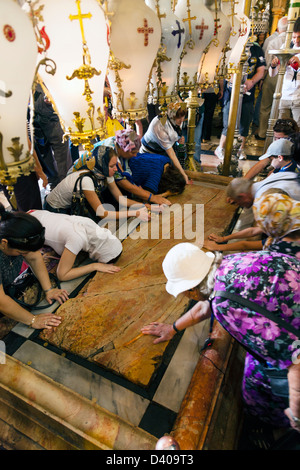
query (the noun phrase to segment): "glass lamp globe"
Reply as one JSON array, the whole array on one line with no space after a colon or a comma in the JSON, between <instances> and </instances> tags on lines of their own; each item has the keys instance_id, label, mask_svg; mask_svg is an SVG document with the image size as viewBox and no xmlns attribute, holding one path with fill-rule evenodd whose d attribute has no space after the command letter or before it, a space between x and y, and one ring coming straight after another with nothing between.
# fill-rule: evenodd
<instances>
[{"instance_id":1,"label":"glass lamp globe","mask_svg":"<svg viewBox=\"0 0 300 470\"><path fill-rule=\"evenodd\" d=\"M33 26L27 15L14 0L0 0L0 59L1 63L0 80L0 180L2 184L9 186L15 184L17 178L23 174L29 174L34 166L34 161L29 151L28 142L27 119L28 104L30 99L31 89L34 78L38 51Z\"/></svg>"},{"instance_id":2,"label":"glass lamp globe","mask_svg":"<svg viewBox=\"0 0 300 470\"><path fill-rule=\"evenodd\" d=\"M112 93L113 106L116 117L132 121L138 120L147 116L147 102L148 94L147 90L150 77L150 73L160 45L161 33L161 27L160 22L155 12L145 4L145 0L108 0L108 8L110 13L111 29L110 42L111 56L108 69L108 78Z\"/></svg>"},{"instance_id":3,"label":"glass lamp globe","mask_svg":"<svg viewBox=\"0 0 300 470\"><path fill-rule=\"evenodd\" d=\"M109 55L108 34L108 26L105 14L97 0L43 0L42 21L39 21L39 30L43 27L48 39L48 47L44 54L48 58L54 61L56 65L56 72L52 74L47 73L47 67L39 66L39 75L49 94L60 119L63 129L75 145L82 144L87 150L92 148L91 140L98 136L102 138L105 134L104 101L104 85Z\"/></svg>"}]
</instances>

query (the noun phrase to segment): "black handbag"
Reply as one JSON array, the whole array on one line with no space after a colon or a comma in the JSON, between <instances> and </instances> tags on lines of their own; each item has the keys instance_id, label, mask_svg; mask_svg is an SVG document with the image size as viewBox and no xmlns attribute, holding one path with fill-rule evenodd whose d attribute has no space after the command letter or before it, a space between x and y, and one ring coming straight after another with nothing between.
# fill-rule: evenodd
<instances>
[{"instance_id":1,"label":"black handbag","mask_svg":"<svg viewBox=\"0 0 300 470\"><path fill-rule=\"evenodd\" d=\"M39 302L45 298L44 292L38 280L30 268L27 268L24 272L19 275L9 287L5 288L5 293L11 297L15 301L23 307L27 309L33 310L38 309L43 309L49 307L49 304L42 306L38 306ZM50 278L52 288L60 288L60 283L56 276L51 273L48 273Z\"/></svg>"},{"instance_id":2,"label":"black handbag","mask_svg":"<svg viewBox=\"0 0 300 470\"><path fill-rule=\"evenodd\" d=\"M254 302L244 298L236 294L230 292L224 291L217 291L214 293L214 297L220 297L229 299L234 301L254 311L263 315L267 318L271 320L281 326L286 330L290 332L299 338L299 331L291 325L285 322L283 319L276 316L259 305ZM287 375L288 371L285 369L280 370L272 368L266 366L264 370L270 381L272 392L275 396L281 397L285 401L288 407L289 394L288 379ZM255 357L256 356L252 351L248 349L242 344L243 347L251 354ZM256 357L261 362L262 362L262 358Z\"/></svg>"},{"instance_id":3,"label":"black handbag","mask_svg":"<svg viewBox=\"0 0 300 470\"><path fill-rule=\"evenodd\" d=\"M94 209L90 205L87 200L82 189L82 179L87 176L92 179L95 187L95 192L101 201L101 194L98 188L97 180L92 173L82 173L78 178L75 183L73 190L72 199L70 209L70 214L84 217L88 217L95 221L95 222L99 222L100 218L96 216Z\"/></svg>"}]
</instances>

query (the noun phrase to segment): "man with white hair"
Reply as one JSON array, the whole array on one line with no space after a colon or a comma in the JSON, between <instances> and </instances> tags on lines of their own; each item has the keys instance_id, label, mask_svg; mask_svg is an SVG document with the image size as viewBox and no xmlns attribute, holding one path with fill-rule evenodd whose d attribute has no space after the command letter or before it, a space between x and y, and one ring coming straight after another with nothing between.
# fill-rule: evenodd
<instances>
[{"instance_id":1,"label":"man with white hair","mask_svg":"<svg viewBox=\"0 0 300 470\"><path fill-rule=\"evenodd\" d=\"M251 208L255 199L270 189L278 190L282 191L295 200L300 201L300 177L299 173L288 171L285 172L273 173L263 180L255 183L252 181L244 177L240 178L236 178L231 181L227 188L227 196L229 204L236 204L244 208Z\"/></svg>"},{"instance_id":2,"label":"man with white hair","mask_svg":"<svg viewBox=\"0 0 300 470\"><path fill-rule=\"evenodd\" d=\"M286 33L288 24L288 19L286 15L278 21L277 29L277 33L274 37L270 36L271 39L268 41L266 46L266 39L263 49L265 54L266 66L266 70L262 88L262 94L259 119L259 126L255 138L258 140L263 140L266 138L266 134L268 127L268 123L273 101L273 97L276 87L278 76L270 76L268 72L273 56L268 52L272 50L279 50L285 42Z\"/></svg>"}]
</instances>

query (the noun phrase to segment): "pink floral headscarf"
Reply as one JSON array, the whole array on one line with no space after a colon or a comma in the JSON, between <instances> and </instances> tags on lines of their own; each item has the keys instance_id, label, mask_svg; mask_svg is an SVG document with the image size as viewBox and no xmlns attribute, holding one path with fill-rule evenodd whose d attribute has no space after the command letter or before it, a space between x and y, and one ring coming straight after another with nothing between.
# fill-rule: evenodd
<instances>
[{"instance_id":1,"label":"pink floral headscarf","mask_svg":"<svg viewBox=\"0 0 300 470\"><path fill-rule=\"evenodd\" d=\"M136 133L132 128L128 128L126 129L117 131L115 134L116 138L116 143L121 147L124 152L130 152L134 150L138 150L140 146L140 139Z\"/></svg>"}]
</instances>

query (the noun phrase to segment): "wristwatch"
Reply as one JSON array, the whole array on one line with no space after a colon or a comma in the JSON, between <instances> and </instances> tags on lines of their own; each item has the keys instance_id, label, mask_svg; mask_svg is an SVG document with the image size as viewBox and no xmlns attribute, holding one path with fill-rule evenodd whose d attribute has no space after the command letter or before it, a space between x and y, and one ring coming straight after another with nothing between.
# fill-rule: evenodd
<instances>
[{"instance_id":1,"label":"wristwatch","mask_svg":"<svg viewBox=\"0 0 300 470\"><path fill-rule=\"evenodd\" d=\"M296 426L300 426L300 419L294 416L290 408L288 410L290 415L292 419L296 425Z\"/></svg>"}]
</instances>

